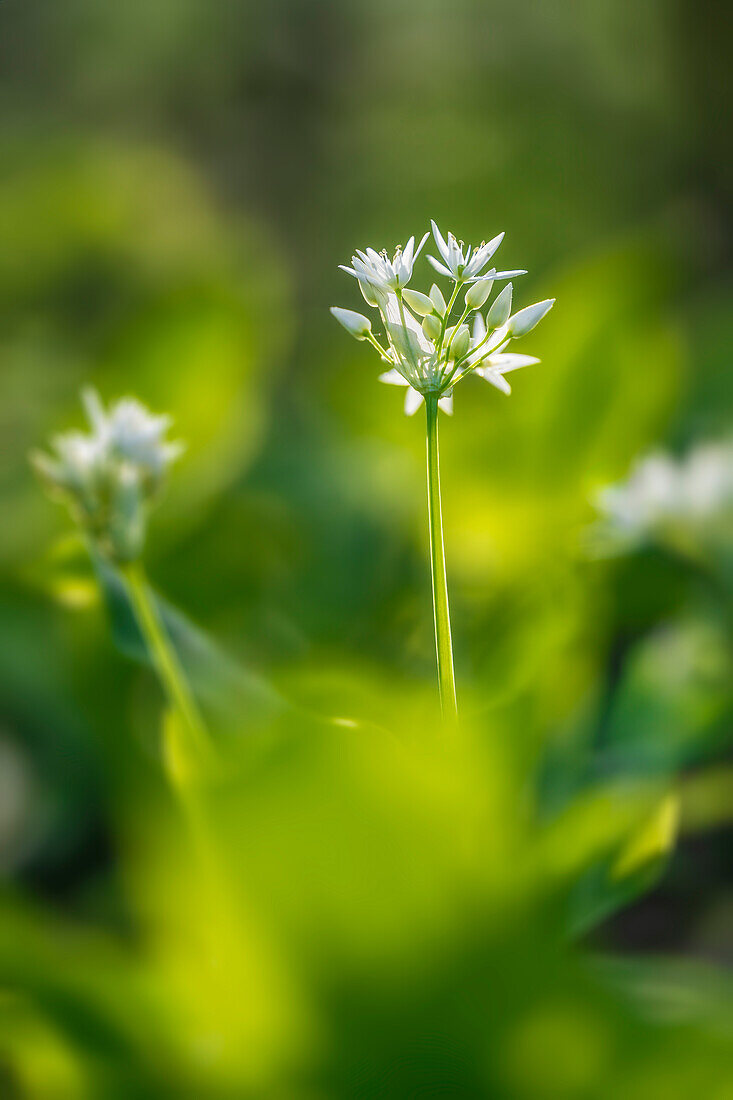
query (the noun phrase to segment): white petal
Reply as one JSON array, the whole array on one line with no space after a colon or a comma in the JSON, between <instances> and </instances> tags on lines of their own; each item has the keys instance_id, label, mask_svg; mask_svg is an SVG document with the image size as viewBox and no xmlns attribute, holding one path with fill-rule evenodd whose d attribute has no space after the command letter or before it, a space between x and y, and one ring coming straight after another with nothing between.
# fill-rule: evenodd
<instances>
[{"instance_id":1,"label":"white petal","mask_svg":"<svg viewBox=\"0 0 733 1100\"><path fill-rule=\"evenodd\" d=\"M504 239L505 233L503 230L485 246L486 254L486 261L492 256Z\"/></svg>"},{"instance_id":2,"label":"white petal","mask_svg":"<svg viewBox=\"0 0 733 1100\"><path fill-rule=\"evenodd\" d=\"M415 252L413 262L417 259L425 243L429 236L429 232L426 232L420 242Z\"/></svg>"},{"instance_id":3,"label":"white petal","mask_svg":"<svg viewBox=\"0 0 733 1100\"><path fill-rule=\"evenodd\" d=\"M104 431L107 423L107 417L98 392L94 387L85 387L82 391L82 399L88 419L93 429L98 432Z\"/></svg>"},{"instance_id":4,"label":"white petal","mask_svg":"<svg viewBox=\"0 0 733 1100\"><path fill-rule=\"evenodd\" d=\"M452 279L453 277L453 273L433 257L428 254L427 258L435 270L440 274Z\"/></svg>"},{"instance_id":5,"label":"white petal","mask_svg":"<svg viewBox=\"0 0 733 1100\"><path fill-rule=\"evenodd\" d=\"M441 255L446 262L448 262L449 256L449 250L447 244L434 220L431 220L431 224L436 245Z\"/></svg>"},{"instance_id":6,"label":"white petal","mask_svg":"<svg viewBox=\"0 0 733 1100\"><path fill-rule=\"evenodd\" d=\"M380 375L377 379L381 382L392 385L405 386L409 386L409 384L402 374L395 368Z\"/></svg>"},{"instance_id":7,"label":"white petal","mask_svg":"<svg viewBox=\"0 0 733 1100\"><path fill-rule=\"evenodd\" d=\"M453 416L453 394L446 396L439 399L438 404L439 408L448 415Z\"/></svg>"},{"instance_id":8,"label":"white petal","mask_svg":"<svg viewBox=\"0 0 733 1100\"><path fill-rule=\"evenodd\" d=\"M410 387L406 393L404 409L406 415L410 416L414 415L421 405L423 401L423 396L411 387Z\"/></svg>"},{"instance_id":9,"label":"white petal","mask_svg":"<svg viewBox=\"0 0 733 1100\"><path fill-rule=\"evenodd\" d=\"M488 365L490 368L503 374L526 366L535 364L540 362L539 358L520 354L508 353L491 356Z\"/></svg>"},{"instance_id":10,"label":"white petal","mask_svg":"<svg viewBox=\"0 0 733 1100\"><path fill-rule=\"evenodd\" d=\"M500 373L493 371L489 368L477 368L475 373L506 394L511 394L511 387L506 381Z\"/></svg>"},{"instance_id":11,"label":"white petal","mask_svg":"<svg viewBox=\"0 0 733 1100\"><path fill-rule=\"evenodd\" d=\"M477 313L474 320L472 335L474 343L478 343L486 336L486 325L483 317L481 313Z\"/></svg>"}]
</instances>

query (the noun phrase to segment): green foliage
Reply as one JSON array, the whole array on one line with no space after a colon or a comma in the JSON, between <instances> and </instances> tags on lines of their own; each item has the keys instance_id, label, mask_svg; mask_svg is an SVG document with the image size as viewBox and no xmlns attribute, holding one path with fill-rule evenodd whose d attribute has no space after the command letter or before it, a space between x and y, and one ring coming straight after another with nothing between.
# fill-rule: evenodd
<instances>
[{"instance_id":1,"label":"green foliage","mask_svg":"<svg viewBox=\"0 0 733 1100\"><path fill-rule=\"evenodd\" d=\"M0 3L0 373L0 1096L15 1100L385 1100L434 1095L505 1100L729 1100L731 1015L729 891L724 881L731 817L731 546L640 546L623 559L588 556L595 490L625 477L639 454L724 437L731 427L730 306L721 250L725 43L713 5L448 3L216 2L14 4ZM425 535L424 436L327 313L341 280L333 267L355 241L397 242L433 214L471 236L506 229L501 265L529 267L514 307L557 294L557 305L530 338L542 363L517 372L512 399L467 378L440 433L446 544L458 681L466 722L450 740L438 728ZM216 763L191 768L116 572L90 556L34 484L26 453L77 422L78 390L92 382L107 401L129 393L170 414L187 446L151 525L145 557L157 609L215 739ZM414 308L445 310L439 291Z\"/></svg>"}]
</instances>

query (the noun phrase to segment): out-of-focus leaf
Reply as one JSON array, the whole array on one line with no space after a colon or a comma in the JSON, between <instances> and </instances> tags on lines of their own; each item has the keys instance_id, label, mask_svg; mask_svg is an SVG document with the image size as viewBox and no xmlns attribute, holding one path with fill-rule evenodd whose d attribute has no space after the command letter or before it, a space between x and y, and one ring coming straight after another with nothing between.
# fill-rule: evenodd
<instances>
[{"instance_id":1,"label":"out-of-focus leaf","mask_svg":"<svg viewBox=\"0 0 733 1100\"><path fill-rule=\"evenodd\" d=\"M597 960L596 964L604 979L622 994L640 1015L672 1027L693 1023L708 1026L733 1038L733 979L728 972L703 961L686 958L631 958L618 955Z\"/></svg>"},{"instance_id":2,"label":"out-of-focus leaf","mask_svg":"<svg viewBox=\"0 0 733 1100\"><path fill-rule=\"evenodd\" d=\"M583 936L595 926L652 888L664 872L676 839L679 815L679 797L671 792L664 796L635 828L615 854L598 859L581 877L571 892L569 918L569 929L572 936Z\"/></svg>"},{"instance_id":3,"label":"out-of-focus leaf","mask_svg":"<svg viewBox=\"0 0 733 1100\"><path fill-rule=\"evenodd\" d=\"M599 766L607 773L622 771L663 776L681 765L703 758L725 738L733 704L730 688L733 664L729 641L725 631L709 617L688 616L661 625L642 639L629 652L610 704L598 750Z\"/></svg>"},{"instance_id":4,"label":"out-of-focus leaf","mask_svg":"<svg viewBox=\"0 0 733 1100\"><path fill-rule=\"evenodd\" d=\"M678 829L680 808L679 795L670 792L661 801L650 817L642 826L636 835L631 837L611 868L611 878L618 881L629 878L657 861L667 859L675 843Z\"/></svg>"},{"instance_id":5,"label":"out-of-focus leaf","mask_svg":"<svg viewBox=\"0 0 733 1100\"><path fill-rule=\"evenodd\" d=\"M183 615L151 590L158 614L194 690L213 716L217 725L241 731L260 725L281 713L287 705L273 688L260 675L241 667L225 654ZM124 582L118 572L96 554L94 564L109 612L114 639L123 653L139 661L149 661L149 655L133 611Z\"/></svg>"}]
</instances>

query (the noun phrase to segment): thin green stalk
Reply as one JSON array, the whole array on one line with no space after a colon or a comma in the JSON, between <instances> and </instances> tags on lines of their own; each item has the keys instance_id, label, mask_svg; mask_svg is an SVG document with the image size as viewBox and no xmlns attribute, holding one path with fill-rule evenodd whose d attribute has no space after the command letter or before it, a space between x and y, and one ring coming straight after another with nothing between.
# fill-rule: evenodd
<instances>
[{"instance_id":1,"label":"thin green stalk","mask_svg":"<svg viewBox=\"0 0 733 1100\"><path fill-rule=\"evenodd\" d=\"M469 306L466 306L462 314L459 319L453 327L453 331L447 346L445 354L445 365L447 368L453 341L458 330L465 320L468 315L471 311Z\"/></svg>"},{"instance_id":2,"label":"thin green stalk","mask_svg":"<svg viewBox=\"0 0 733 1100\"><path fill-rule=\"evenodd\" d=\"M443 342L448 321L461 285L460 281L456 280L454 288L447 305L445 313L442 319L442 325L440 339L437 347L436 356L437 361L439 361L443 346Z\"/></svg>"},{"instance_id":3,"label":"thin green stalk","mask_svg":"<svg viewBox=\"0 0 733 1100\"><path fill-rule=\"evenodd\" d=\"M178 713L189 735L193 752L199 760L209 754L209 736L178 659L152 598L143 566L138 562L130 562L120 568L127 583L129 595L139 627L149 649L150 655L164 690L172 706Z\"/></svg>"},{"instance_id":4,"label":"thin green stalk","mask_svg":"<svg viewBox=\"0 0 733 1100\"><path fill-rule=\"evenodd\" d=\"M444 546L440 482L438 435L438 395L429 394L425 396L427 427L427 485L429 532L436 648L439 689L443 718L454 722L457 717L457 707Z\"/></svg>"}]
</instances>

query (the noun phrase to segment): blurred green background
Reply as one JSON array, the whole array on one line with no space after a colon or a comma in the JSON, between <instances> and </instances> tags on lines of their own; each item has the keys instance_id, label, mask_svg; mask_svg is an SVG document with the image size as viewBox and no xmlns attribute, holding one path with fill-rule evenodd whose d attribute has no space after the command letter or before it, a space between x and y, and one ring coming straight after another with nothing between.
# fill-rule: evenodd
<instances>
[{"instance_id":1,"label":"blurred green background","mask_svg":"<svg viewBox=\"0 0 733 1100\"><path fill-rule=\"evenodd\" d=\"M0 1094L12 1100L159 1097L337 1100L342 1097L733 1098L731 833L731 547L647 545L613 558L585 552L597 488L626 476L636 457L660 446L678 454L732 432L728 116L726 28L711 0L588 0L580 6L551 0L272 0L268 2L5 0L0 5L0 475ZM430 218L472 242L506 230L498 266L530 269L516 287L518 305L557 296L555 310L523 347L543 362L516 375L511 399L471 379L456 394L456 417L441 424L446 541L463 734L447 744L437 725L420 417L404 419L398 393L378 384L375 358L334 324L328 305L361 308L357 287L336 268L359 246L391 247L427 230ZM43 497L26 457L52 433L81 424L79 387L92 382L106 400L129 393L171 414L187 448L151 525L146 559L153 583L180 612L177 640L220 738L226 766L204 793L206 825L191 831L161 777L161 694L123 615L112 616L67 516Z\"/></svg>"}]
</instances>

